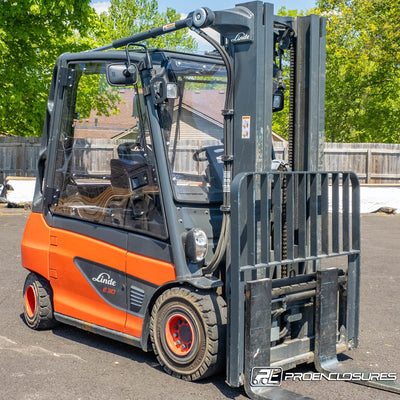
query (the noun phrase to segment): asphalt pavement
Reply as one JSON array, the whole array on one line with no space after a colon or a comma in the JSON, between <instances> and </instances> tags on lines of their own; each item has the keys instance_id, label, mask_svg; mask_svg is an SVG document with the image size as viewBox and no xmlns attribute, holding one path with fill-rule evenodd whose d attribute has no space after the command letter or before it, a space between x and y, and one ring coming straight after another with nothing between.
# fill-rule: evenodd
<instances>
[{"instance_id":1,"label":"asphalt pavement","mask_svg":"<svg viewBox=\"0 0 400 400\"><path fill-rule=\"evenodd\" d=\"M0 399L14 400L115 399L161 400L194 399L233 399L242 400L246 398L243 390L230 388L225 384L223 374L197 383L185 382L169 376L160 369L154 355L133 347L64 325L49 331L33 331L24 324L22 289L27 272L21 267L20 243L29 212L22 209L9 209L1 205L0 210ZM360 334L360 348L348 352L342 359L346 366L377 372L397 373L400 378L400 215L362 215L362 268ZM284 381L283 387L312 398L326 400L346 399L379 400L400 399L398 395L350 383L322 380L315 382ZM305 365L294 372L316 372L312 365Z\"/></svg>"}]
</instances>

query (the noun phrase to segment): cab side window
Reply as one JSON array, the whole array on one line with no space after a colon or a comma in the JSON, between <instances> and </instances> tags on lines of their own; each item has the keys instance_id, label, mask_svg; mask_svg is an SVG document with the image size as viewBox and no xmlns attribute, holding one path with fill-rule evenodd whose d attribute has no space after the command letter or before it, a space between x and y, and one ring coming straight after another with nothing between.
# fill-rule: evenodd
<instances>
[{"instance_id":1,"label":"cab side window","mask_svg":"<svg viewBox=\"0 0 400 400\"><path fill-rule=\"evenodd\" d=\"M55 214L144 233L161 238L166 238L166 230L155 165L147 122L144 111L140 87L111 86L106 82L106 65L99 63L72 64L70 68L74 69L76 78L73 86L64 90L63 114L57 148L57 157L54 184L58 199L51 207L51 211Z\"/></svg>"}]
</instances>

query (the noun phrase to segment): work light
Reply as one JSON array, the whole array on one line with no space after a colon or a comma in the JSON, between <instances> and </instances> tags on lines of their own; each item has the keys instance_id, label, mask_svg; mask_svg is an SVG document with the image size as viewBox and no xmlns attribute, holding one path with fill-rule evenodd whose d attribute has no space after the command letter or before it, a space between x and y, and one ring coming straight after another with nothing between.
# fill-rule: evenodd
<instances>
[{"instance_id":1,"label":"work light","mask_svg":"<svg viewBox=\"0 0 400 400\"><path fill-rule=\"evenodd\" d=\"M187 257L191 263L198 263L204 260L207 253L208 241L207 236L204 231L198 228L193 228L187 232L185 240L185 252Z\"/></svg>"}]
</instances>

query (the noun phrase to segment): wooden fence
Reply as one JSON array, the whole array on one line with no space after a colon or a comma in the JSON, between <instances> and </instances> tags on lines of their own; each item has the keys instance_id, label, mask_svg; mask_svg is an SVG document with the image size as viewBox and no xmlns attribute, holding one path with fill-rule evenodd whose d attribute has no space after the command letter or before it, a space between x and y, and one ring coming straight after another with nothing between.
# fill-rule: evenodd
<instances>
[{"instance_id":1,"label":"wooden fence","mask_svg":"<svg viewBox=\"0 0 400 400\"><path fill-rule=\"evenodd\" d=\"M41 138L33 137L0 137L0 183L3 183L7 175L22 176L35 176L36 172L37 161L39 156Z\"/></svg>"},{"instance_id":2,"label":"wooden fence","mask_svg":"<svg viewBox=\"0 0 400 400\"><path fill-rule=\"evenodd\" d=\"M384 184L395 185L400 184L400 144L350 143L325 143L324 148L324 165L323 169L326 171L352 171L356 173L363 184ZM286 142L275 143L274 146L277 158L287 159L288 150Z\"/></svg>"},{"instance_id":3,"label":"wooden fence","mask_svg":"<svg viewBox=\"0 0 400 400\"><path fill-rule=\"evenodd\" d=\"M355 144L325 143L324 170L330 171L341 170L355 172L359 176L361 183L374 184L400 184L400 144ZM35 176L36 167L40 146L40 138L10 138L0 137L0 184L4 181L5 177L9 175L24 176ZM287 143L281 142L275 142L274 146L277 158L287 159Z\"/></svg>"},{"instance_id":4,"label":"wooden fence","mask_svg":"<svg viewBox=\"0 0 400 400\"><path fill-rule=\"evenodd\" d=\"M354 144L326 143L324 151L324 168L327 170L346 170L355 172L359 177L361 183L372 184L400 184L400 144L372 144L368 143Z\"/></svg>"}]
</instances>

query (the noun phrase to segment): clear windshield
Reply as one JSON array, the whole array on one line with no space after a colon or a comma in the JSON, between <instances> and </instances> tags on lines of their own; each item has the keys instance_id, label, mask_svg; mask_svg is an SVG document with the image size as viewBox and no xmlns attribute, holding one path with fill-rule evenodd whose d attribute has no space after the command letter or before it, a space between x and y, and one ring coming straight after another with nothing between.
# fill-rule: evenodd
<instances>
[{"instance_id":1,"label":"clear windshield","mask_svg":"<svg viewBox=\"0 0 400 400\"><path fill-rule=\"evenodd\" d=\"M51 205L51 211L60 216L88 221L95 223L146 234L164 239L167 235L159 192L155 161L152 153L147 120L143 112L141 88L126 86L110 86L106 77L107 63L89 62L69 65L70 71L75 71L76 77L74 84L64 90L62 119L57 146L57 155L53 187L58 194L58 200ZM118 64L125 65L123 60Z\"/></svg>"},{"instance_id":2,"label":"clear windshield","mask_svg":"<svg viewBox=\"0 0 400 400\"><path fill-rule=\"evenodd\" d=\"M222 184L223 164L221 158L223 154L223 117L221 112L224 107L226 84L226 71L224 66L220 64L171 59L167 67L169 81L178 83L178 99L168 99L168 103L160 107L160 118L168 155L172 180L176 199L180 201L191 202L222 202Z\"/></svg>"}]
</instances>

